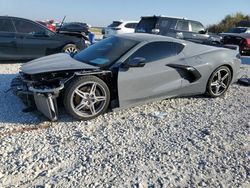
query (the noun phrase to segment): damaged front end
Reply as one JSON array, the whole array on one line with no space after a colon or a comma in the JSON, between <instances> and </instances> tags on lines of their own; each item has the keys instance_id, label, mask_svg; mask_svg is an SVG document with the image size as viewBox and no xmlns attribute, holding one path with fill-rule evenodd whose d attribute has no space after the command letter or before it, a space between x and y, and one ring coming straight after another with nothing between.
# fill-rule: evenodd
<instances>
[{"instance_id":1,"label":"damaged front end","mask_svg":"<svg viewBox=\"0 0 250 188\"><path fill-rule=\"evenodd\" d=\"M35 107L39 111L49 119L55 122L58 118L58 113L57 100L56 100L60 93L64 88L66 83L74 76L73 73L51 73L31 75L25 74L20 71L20 75L12 80L11 84L11 88L14 94L18 96L24 103L27 106L31 108Z\"/></svg>"}]
</instances>

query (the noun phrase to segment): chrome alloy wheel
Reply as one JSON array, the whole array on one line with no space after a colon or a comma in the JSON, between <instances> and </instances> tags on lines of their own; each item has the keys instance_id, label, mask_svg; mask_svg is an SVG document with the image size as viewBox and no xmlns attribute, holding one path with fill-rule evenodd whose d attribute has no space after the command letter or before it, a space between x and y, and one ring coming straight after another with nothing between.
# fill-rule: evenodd
<instances>
[{"instance_id":1,"label":"chrome alloy wheel","mask_svg":"<svg viewBox=\"0 0 250 188\"><path fill-rule=\"evenodd\" d=\"M71 54L76 54L78 52L77 48L76 48L72 46L67 48L63 51L66 53Z\"/></svg>"},{"instance_id":2,"label":"chrome alloy wheel","mask_svg":"<svg viewBox=\"0 0 250 188\"><path fill-rule=\"evenodd\" d=\"M75 113L82 117L87 118L94 116L102 111L106 104L107 100L107 94L103 86L95 82L91 81L87 82L85 82L80 85L76 88L71 96L70 103L71 101L71 106Z\"/></svg>"},{"instance_id":3,"label":"chrome alloy wheel","mask_svg":"<svg viewBox=\"0 0 250 188\"><path fill-rule=\"evenodd\" d=\"M225 92L228 88L230 84L231 79L231 75L230 70L222 68L217 70L211 79L212 79L210 86L210 90L214 96L219 96Z\"/></svg>"}]
</instances>

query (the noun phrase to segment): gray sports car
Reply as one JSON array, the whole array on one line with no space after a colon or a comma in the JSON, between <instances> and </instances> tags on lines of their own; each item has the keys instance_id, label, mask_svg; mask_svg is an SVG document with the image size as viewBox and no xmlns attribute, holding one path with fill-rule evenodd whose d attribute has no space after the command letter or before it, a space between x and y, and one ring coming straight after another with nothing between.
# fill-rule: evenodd
<instances>
[{"instance_id":1,"label":"gray sports car","mask_svg":"<svg viewBox=\"0 0 250 188\"><path fill-rule=\"evenodd\" d=\"M203 94L207 93L210 97L218 97L224 94L232 82L236 81L240 66L238 51L224 48L220 48L204 45L162 36L145 34L125 34L111 37L102 41L97 43L72 57L70 55L61 53L37 59L23 65L20 71L20 75L12 81L12 88L15 94L21 97L28 106L34 106L47 117L51 120L57 120L58 116L57 103L62 105L66 108L67 112L77 119L86 120L94 118L102 114L109 109L122 108L128 107L154 100L164 99L179 96L185 96Z\"/></svg>"}]
</instances>

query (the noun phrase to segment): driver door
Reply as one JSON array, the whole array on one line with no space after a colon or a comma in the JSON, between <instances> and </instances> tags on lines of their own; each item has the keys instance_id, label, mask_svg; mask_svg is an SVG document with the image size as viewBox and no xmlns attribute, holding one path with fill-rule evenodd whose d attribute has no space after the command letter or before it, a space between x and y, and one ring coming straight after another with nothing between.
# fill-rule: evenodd
<instances>
[{"instance_id":1,"label":"driver door","mask_svg":"<svg viewBox=\"0 0 250 188\"><path fill-rule=\"evenodd\" d=\"M181 87L182 78L176 69L167 66L168 64L185 63L181 52L184 46L182 44L170 42L152 42L146 44L138 49L128 57L124 64L120 67L118 75L118 87L119 103L121 108L131 106L142 102L149 101L153 100L157 98L165 98L174 96L178 95L179 91ZM145 59L145 65L143 66L125 68L123 65L136 58Z\"/></svg>"},{"instance_id":2,"label":"driver door","mask_svg":"<svg viewBox=\"0 0 250 188\"><path fill-rule=\"evenodd\" d=\"M43 27L37 24L27 20L18 19L14 19L13 21L17 31L16 37L17 43L17 52L22 59L32 59L44 56L46 55L46 51L49 46L50 46L51 42L51 38L48 34L46 28Z\"/></svg>"}]
</instances>

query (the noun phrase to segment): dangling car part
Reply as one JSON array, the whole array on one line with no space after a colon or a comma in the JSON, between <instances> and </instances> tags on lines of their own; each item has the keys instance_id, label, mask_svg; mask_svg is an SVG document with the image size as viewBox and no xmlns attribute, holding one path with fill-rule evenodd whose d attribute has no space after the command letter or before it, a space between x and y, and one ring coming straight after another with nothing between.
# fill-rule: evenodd
<instances>
[{"instance_id":1,"label":"dangling car part","mask_svg":"<svg viewBox=\"0 0 250 188\"><path fill-rule=\"evenodd\" d=\"M177 39L157 35L141 34L125 34L108 38L93 45L81 52L73 56L66 54L57 54L37 59L23 65L20 70L20 75L12 81L12 90L28 105L33 105L47 117L51 120L58 120L58 115L57 104L62 104L70 115L79 120L87 120L92 119L104 113L109 109L116 109L125 108L150 101L180 96L186 96L202 94L206 94L212 97L218 97L223 95L227 90L231 83L236 82L240 67L240 59L237 50L208 46Z\"/></svg>"}]
</instances>

